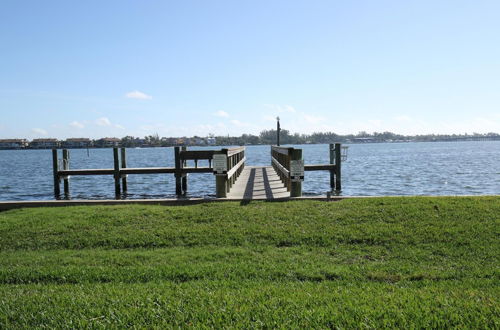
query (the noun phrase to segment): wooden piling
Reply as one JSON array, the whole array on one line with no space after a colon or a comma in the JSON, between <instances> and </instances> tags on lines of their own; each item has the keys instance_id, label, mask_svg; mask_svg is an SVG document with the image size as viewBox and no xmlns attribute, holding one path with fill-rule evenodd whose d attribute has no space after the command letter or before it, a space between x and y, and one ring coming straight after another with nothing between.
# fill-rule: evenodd
<instances>
[{"instance_id":1,"label":"wooden piling","mask_svg":"<svg viewBox=\"0 0 500 330\"><path fill-rule=\"evenodd\" d=\"M227 174L216 174L216 197L219 198L223 198L227 197L227 193L229 190L229 184L227 178ZM227 157L228 150L226 149L222 149L221 152L217 152L219 153L226 154ZM227 169L229 169L229 158L227 161Z\"/></svg>"},{"instance_id":2,"label":"wooden piling","mask_svg":"<svg viewBox=\"0 0 500 330\"><path fill-rule=\"evenodd\" d=\"M119 152L117 146L113 148L114 167L114 171L115 191L115 195L116 199L120 199L121 192L120 183L120 167L119 156Z\"/></svg>"},{"instance_id":3,"label":"wooden piling","mask_svg":"<svg viewBox=\"0 0 500 330\"><path fill-rule=\"evenodd\" d=\"M58 173L59 169L58 160L58 153L57 149L52 149L53 170L54 190L54 195L56 199L60 199L60 182Z\"/></svg>"},{"instance_id":4,"label":"wooden piling","mask_svg":"<svg viewBox=\"0 0 500 330\"><path fill-rule=\"evenodd\" d=\"M126 155L126 148L122 147L121 150L121 168L127 168ZM127 176L125 173L121 178L122 182L122 188L123 192L127 192L128 189Z\"/></svg>"},{"instance_id":5,"label":"wooden piling","mask_svg":"<svg viewBox=\"0 0 500 330\"><path fill-rule=\"evenodd\" d=\"M301 180L296 182L292 181L290 183L291 186L290 191L290 196L293 197L298 197L302 196L302 184ZM290 161L298 160L302 160L302 149L292 149L290 153Z\"/></svg>"},{"instance_id":6,"label":"wooden piling","mask_svg":"<svg viewBox=\"0 0 500 330\"><path fill-rule=\"evenodd\" d=\"M223 198L227 197L227 189L226 176L224 175L216 175L216 197L219 198Z\"/></svg>"},{"instance_id":7,"label":"wooden piling","mask_svg":"<svg viewBox=\"0 0 500 330\"><path fill-rule=\"evenodd\" d=\"M334 164L335 160L335 146L332 142L330 145L329 143L329 158L330 164ZM334 169L330 169L329 174L330 172L330 185L331 189L329 190L333 191L335 187L335 169L333 168Z\"/></svg>"},{"instance_id":8,"label":"wooden piling","mask_svg":"<svg viewBox=\"0 0 500 330\"><path fill-rule=\"evenodd\" d=\"M67 175L63 177L64 191L64 195L65 199L69 199L70 198L69 185L69 176ZM63 158L63 170L69 170L69 150L65 149L62 150Z\"/></svg>"},{"instance_id":9,"label":"wooden piling","mask_svg":"<svg viewBox=\"0 0 500 330\"><path fill-rule=\"evenodd\" d=\"M181 179L182 187L182 193L186 195L188 183L187 180L188 178L187 173L182 173ZM187 165L187 160L184 160L182 167L188 166ZM187 147L183 146L181 150L183 151L187 151Z\"/></svg>"},{"instance_id":10,"label":"wooden piling","mask_svg":"<svg viewBox=\"0 0 500 330\"><path fill-rule=\"evenodd\" d=\"M335 191L340 193L341 189L341 144L336 142L335 147Z\"/></svg>"},{"instance_id":11,"label":"wooden piling","mask_svg":"<svg viewBox=\"0 0 500 330\"><path fill-rule=\"evenodd\" d=\"M175 167L175 177L176 195L182 195L182 187L181 178L182 174L181 170L182 166L180 156L180 147L176 146L178 147L174 147Z\"/></svg>"}]
</instances>

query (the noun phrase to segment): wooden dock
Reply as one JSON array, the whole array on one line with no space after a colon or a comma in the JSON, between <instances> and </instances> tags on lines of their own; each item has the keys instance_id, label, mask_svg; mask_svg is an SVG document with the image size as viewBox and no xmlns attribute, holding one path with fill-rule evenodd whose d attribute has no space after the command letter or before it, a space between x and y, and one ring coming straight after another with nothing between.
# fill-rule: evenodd
<instances>
[{"instance_id":1,"label":"wooden dock","mask_svg":"<svg viewBox=\"0 0 500 330\"><path fill-rule=\"evenodd\" d=\"M328 171L330 175L330 187L338 194L341 190L341 144L330 144L329 148L330 156L330 164L304 164L301 149L291 147L271 146L270 162L272 166L258 166L246 167L245 147L224 148L219 150L189 150L185 147L174 147L175 167L165 167L133 168L127 167L126 148L113 148L113 167L97 169L70 169L70 152L67 148L62 150L62 159L59 159L59 153L57 149L52 149L53 180L54 184L54 195L56 199L70 199L70 177L83 175L90 176L107 175L114 176L115 198L120 199L130 189L127 179L128 175L141 174L174 174L176 195L180 197L186 196L188 185L187 173L213 173L216 185L216 197L235 200L252 200L262 199L266 200L283 199L302 196L302 183L305 171ZM208 166L198 167L198 161L208 161ZM60 184L62 180L64 184L64 196L61 196ZM188 167L188 160L193 166Z\"/></svg>"},{"instance_id":2,"label":"wooden dock","mask_svg":"<svg viewBox=\"0 0 500 330\"><path fill-rule=\"evenodd\" d=\"M281 198L290 198L290 193L274 170L272 166L246 166L243 170L238 179L233 186L231 190L227 195L227 199L250 200L269 200Z\"/></svg>"}]
</instances>

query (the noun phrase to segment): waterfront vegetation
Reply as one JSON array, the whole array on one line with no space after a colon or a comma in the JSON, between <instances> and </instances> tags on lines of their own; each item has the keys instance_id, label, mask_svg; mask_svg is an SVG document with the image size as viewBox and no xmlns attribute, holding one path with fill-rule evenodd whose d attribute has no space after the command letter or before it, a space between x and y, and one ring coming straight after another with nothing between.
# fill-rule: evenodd
<instances>
[{"instance_id":1,"label":"waterfront vegetation","mask_svg":"<svg viewBox=\"0 0 500 330\"><path fill-rule=\"evenodd\" d=\"M217 136L210 134L206 137L195 136L191 137L161 137L157 134L149 135L143 138L131 136L127 136L120 138L104 138L93 140L86 138L73 138L62 141L52 138L36 139L30 142L25 139L0 139L0 149L24 149L81 148L137 147L205 146L264 145L272 145L276 143L277 130L262 130L259 135L245 134L238 136ZM317 132L309 134L292 133L284 128L280 133L281 144L328 144L333 142L340 143L373 143L396 142L444 142L467 141L500 141L500 134L491 132L483 134L478 133L468 134L437 134L415 135L405 135L388 132L376 132L370 133L363 131L356 134L340 135L333 132Z\"/></svg>"},{"instance_id":2,"label":"waterfront vegetation","mask_svg":"<svg viewBox=\"0 0 500 330\"><path fill-rule=\"evenodd\" d=\"M397 327L406 328L499 328L499 305L500 197L401 197L386 198L347 199L338 202L292 201L287 202L215 203L170 207L144 205L23 209L0 212L0 328L37 327L124 327L132 325L150 327L229 327L260 328L283 327L306 328L312 327L367 328Z\"/></svg>"}]
</instances>

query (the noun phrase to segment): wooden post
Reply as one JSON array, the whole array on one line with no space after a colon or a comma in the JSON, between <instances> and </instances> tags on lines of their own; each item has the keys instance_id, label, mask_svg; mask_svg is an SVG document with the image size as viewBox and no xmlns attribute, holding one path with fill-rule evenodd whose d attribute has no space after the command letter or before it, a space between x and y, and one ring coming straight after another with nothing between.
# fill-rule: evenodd
<instances>
[{"instance_id":1,"label":"wooden post","mask_svg":"<svg viewBox=\"0 0 500 330\"><path fill-rule=\"evenodd\" d=\"M53 169L54 190L54 195L56 199L60 199L60 182L58 172L59 168L58 163L58 153L57 149L52 149Z\"/></svg>"},{"instance_id":2,"label":"wooden post","mask_svg":"<svg viewBox=\"0 0 500 330\"><path fill-rule=\"evenodd\" d=\"M127 168L126 155L126 148L122 147L121 150L121 167L123 168ZM125 175L123 175L121 179L122 179L122 188L123 192L127 192L128 188L127 180L127 176Z\"/></svg>"},{"instance_id":3,"label":"wooden post","mask_svg":"<svg viewBox=\"0 0 500 330\"><path fill-rule=\"evenodd\" d=\"M181 176L182 174L181 169L180 148L181 147L176 146L175 148L174 146L175 166L175 177L176 195L182 195L182 191Z\"/></svg>"},{"instance_id":4,"label":"wooden post","mask_svg":"<svg viewBox=\"0 0 500 330\"><path fill-rule=\"evenodd\" d=\"M69 170L69 152L67 149L63 149L62 154L63 152L63 170ZM69 189L69 175L68 177L67 175L63 177L64 189L64 193L65 199L69 199L70 198Z\"/></svg>"},{"instance_id":5,"label":"wooden post","mask_svg":"<svg viewBox=\"0 0 500 330\"><path fill-rule=\"evenodd\" d=\"M114 171L115 191L115 195L116 199L120 199L121 190L120 185L120 170L119 155L118 148L114 146L113 150L114 166Z\"/></svg>"},{"instance_id":6,"label":"wooden post","mask_svg":"<svg viewBox=\"0 0 500 330\"><path fill-rule=\"evenodd\" d=\"M302 196L302 183L303 182L300 181L296 182L290 182L291 186L290 191L290 197L298 197ZM302 149L291 149L290 154L290 161L295 160L302 160ZM290 177L289 180L291 180ZM290 166L289 169L291 168Z\"/></svg>"},{"instance_id":7,"label":"wooden post","mask_svg":"<svg viewBox=\"0 0 500 330\"><path fill-rule=\"evenodd\" d=\"M225 178L226 184L226 192L229 192L231 188L232 184L231 185L231 181L226 174ZM232 157L228 156L227 156L227 171L231 170L232 166ZM228 153L227 149L224 149L227 155Z\"/></svg>"},{"instance_id":8,"label":"wooden post","mask_svg":"<svg viewBox=\"0 0 500 330\"><path fill-rule=\"evenodd\" d=\"M181 181L182 185L182 193L186 195L188 183L187 182L187 173L182 173ZM182 167L186 166L187 162L186 160L185 160L182 165ZM183 146L182 149L182 151L186 151L187 149L187 147Z\"/></svg>"},{"instance_id":9,"label":"wooden post","mask_svg":"<svg viewBox=\"0 0 500 330\"><path fill-rule=\"evenodd\" d=\"M227 197L227 192L226 175L216 175L216 197L219 198L223 198Z\"/></svg>"},{"instance_id":10,"label":"wooden post","mask_svg":"<svg viewBox=\"0 0 500 330\"><path fill-rule=\"evenodd\" d=\"M335 147L335 188L336 192L340 192L341 190L341 144L336 142Z\"/></svg>"},{"instance_id":11,"label":"wooden post","mask_svg":"<svg viewBox=\"0 0 500 330\"><path fill-rule=\"evenodd\" d=\"M223 198L227 197L228 187L227 178L227 174L216 174L216 197L219 198ZM227 154L227 149L222 149L221 152L217 152L220 153L228 155ZM229 171L229 165L227 168L228 168Z\"/></svg>"},{"instance_id":12,"label":"wooden post","mask_svg":"<svg viewBox=\"0 0 500 330\"><path fill-rule=\"evenodd\" d=\"M329 156L330 164L334 164L335 158L334 149L334 144L329 144ZM335 169L332 169L328 172L330 172L330 185L331 189L329 190L333 191L335 186Z\"/></svg>"}]
</instances>

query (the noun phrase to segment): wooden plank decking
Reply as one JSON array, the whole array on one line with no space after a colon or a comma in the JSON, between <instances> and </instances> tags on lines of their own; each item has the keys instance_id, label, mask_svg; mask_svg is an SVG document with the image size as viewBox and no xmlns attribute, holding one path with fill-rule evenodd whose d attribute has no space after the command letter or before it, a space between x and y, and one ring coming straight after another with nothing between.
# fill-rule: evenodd
<instances>
[{"instance_id":1,"label":"wooden plank decking","mask_svg":"<svg viewBox=\"0 0 500 330\"><path fill-rule=\"evenodd\" d=\"M258 199L270 200L278 198L286 198L290 197L290 193L288 192L273 168L270 166L246 166L227 195L227 199L239 199L243 200Z\"/></svg>"}]
</instances>

